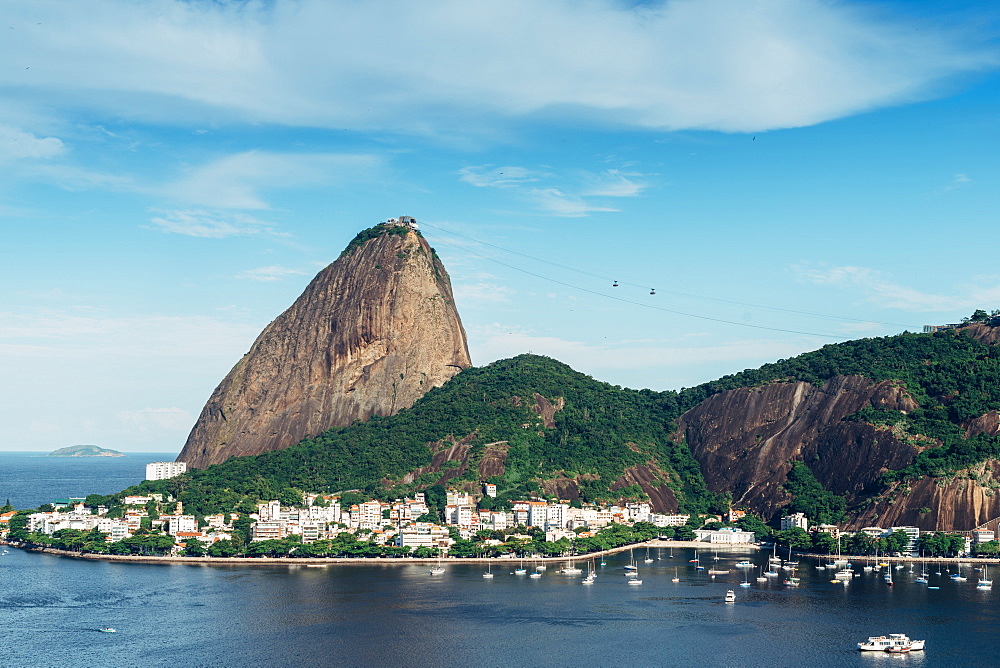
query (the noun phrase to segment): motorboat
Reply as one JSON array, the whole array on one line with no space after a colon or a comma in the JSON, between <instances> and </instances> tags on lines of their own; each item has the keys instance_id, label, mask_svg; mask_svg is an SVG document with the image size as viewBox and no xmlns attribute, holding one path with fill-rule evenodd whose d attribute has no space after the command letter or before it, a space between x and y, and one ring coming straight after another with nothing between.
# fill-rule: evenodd
<instances>
[{"instance_id":1,"label":"motorboat","mask_svg":"<svg viewBox=\"0 0 1000 668\"><path fill-rule=\"evenodd\" d=\"M755 566L752 562L745 560L736 563L735 566L738 568L752 568Z\"/></svg>"},{"instance_id":2,"label":"motorboat","mask_svg":"<svg viewBox=\"0 0 1000 668\"><path fill-rule=\"evenodd\" d=\"M890 634L886 636L869 637L866 642L858 643L858 649L862 651L887 651L891 648L907 648L907 650L924 650L925 640L911 640L906 634Z\"/></svg>"},{"instance_id":3,"label":"motorboat","mask_svg":"<svg viewBox=\"0 0 1000 668\"><path fill-rule=\"evenodd\" d=\"M116 633L117 631L115 628L111 627L103 627L98 629L99 632L106 633Z\"/></svg>"},{"instance_id":4,"label":"motorboat","mask_svg":"<svg viewBox=\"0 0 1000 668\"><path fill-rule=\"evenodd\" d=\"M735 590L728 590L726 594L724 599L726 603L734 603L736 600Z\"/></svg>"}]
</instances>

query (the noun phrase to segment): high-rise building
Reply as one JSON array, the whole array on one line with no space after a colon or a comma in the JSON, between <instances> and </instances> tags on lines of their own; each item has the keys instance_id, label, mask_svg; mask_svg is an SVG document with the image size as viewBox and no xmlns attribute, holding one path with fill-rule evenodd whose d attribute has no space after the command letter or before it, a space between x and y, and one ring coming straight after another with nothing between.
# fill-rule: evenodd
<instances>
[{"instance_id":1,"label":"high-rise building","mask_svg":"<svg viewBox=\"0 0 1000 668\"><path fill-rule=\"evenodd\" d=\"M154 462L146 465L146 480L156 480L172 478L185 473L187 465L186 462Z\"/></svg>"}]
</instances>

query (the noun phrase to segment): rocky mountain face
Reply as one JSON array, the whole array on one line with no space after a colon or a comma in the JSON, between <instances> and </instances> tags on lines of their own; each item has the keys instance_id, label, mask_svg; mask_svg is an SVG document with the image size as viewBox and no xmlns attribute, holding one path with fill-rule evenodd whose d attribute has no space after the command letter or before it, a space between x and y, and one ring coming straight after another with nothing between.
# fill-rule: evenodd
<instances>
[{"instance_id":1,"label":"rocky mountain face","mask_svg":"<svg viewBox=\"0 0 1000 668\"><path fill-rule=\"evenodd\" d=\"M790 500L782 489L793 461L806 461L825 488L851 499L858 498L878 488L879 477L887 470L906 467L914 460L915 448L901 441L893 432L861 422L844 421L845 417L867 406L890 410L907 411L916 408L916 402L891 381L873 382L861 376L836 376L820 387L804 382L780 382L758 387L736 389L714 395L681 416L674 438L684 439L698 461L710 490L731 492L734 505L748 507L765 517L770 517Z\"/></svg>"},{"instance_id":2,"label":"rocky mountain face","mask_svg":"<svg viewBox=\"0 0 1000 668\"><path fill-rule=\"evenodd\" d=\"M943 441L940 420L934 425L927 416L956 412L964 395L976 395L987 404L996 402L996 347L1000 341L1000 327L974 322L935 340L955 342L955 350L967 351L960 364L947 358L951 353L947 347L923 348L930 339L898 339L917 351L905 364L901 355L892 361L899 373L924 392L922 406L907 390L907 381L893 380L874 381L863 375L836 375L822 382L779 380L717 392L680 415L673 438L686 444L699 463L709 491L731 493L734 506L748 508L766 518L776 516L791 499L784 488L794 461L805 463L822 487L846 499L850 517L848 528L912 525L925 530L971 529L1000 517L1000 461L996 457L998 446L973 439L1000 437L1000 413L996 409L962 420L952 417L955 434L950 444ZM889 338L868 347L869 359L878 362L890 355ZM907 468L929 453L939 457L932 468ZM898 480L884 474L904 470L917 471ZM855 367L856 358L844 356L840 363ZM977 340L984 348L969 347L962 339ZM869 418L858 417L867 409Z\"/></svg>"},{"instance_id":3,"label":"rocky mountain face","mask_svg":"<svg viewBox=\"0 0 1000 668\"><path fill-rule=\"evenodd\" d=\"M359 235L338 259L319 273L292 306L265 328L251 348L211 394L178 458L194 468L203 468L236 457L287 448L308 437L376 415L388 416L410 406L432 388L437 387L471 364L464 331L454 301L449 276L433 250L415 230L400 226L372 228Z\"/></svg>"}]
</instances>

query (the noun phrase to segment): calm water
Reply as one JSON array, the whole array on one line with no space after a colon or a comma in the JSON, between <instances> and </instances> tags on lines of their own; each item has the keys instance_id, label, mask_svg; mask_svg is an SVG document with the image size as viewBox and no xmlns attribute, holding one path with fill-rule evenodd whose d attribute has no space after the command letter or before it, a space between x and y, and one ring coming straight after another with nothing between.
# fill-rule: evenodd
<instances>
[{"instance_id":1,"label":"calm water","mask_svg":"<svg viewBox=\"0 0 1000 668\"><path fill-rule=\"evenodd\" d=\"M9 640L2 664L12 666L620 666L995 666L1000 591L978 591L974 585L931 576L937 591L912 583L912 575L897 570L897 586L889 589L878 575L866 575L845 586L832 584L809 566L804 569L801 588L790 590L775 584L738 588L739 574L711 578L694 572L683 549L641 568L643 586L626 586L621 568L628 555L609 559L593 586L580 585L580 577L547 572L539 581L511 575L511 567L497 569L494 580L483 580L481 565L450 566L443 576L429 576L426 566L241 567L119 564L83 561L11 550L0 558L0 624ZM869 635L900 631L927 640L928 650L903 657L856 651L853 644ZM736 589L737 603L725 604L721 599L728 588ZM731 554L717 562L731 565L743 555ZM101 634L95 629L109 624L118 634ZM670 582L676 568L681 582Z\"/></svg>"},{"instance_id":2,"label":"calm water","mask_svg":"<svg viewBox=\"0 0 1000 668\"><path fill-rule=\"evenodd\" d=\"M0 452L0 504L9 498L13 506L20 509L35 508L56 498L83 497L91 493L106 494L120 491L143 480L145 476L145 464L155 461L174 461L177 453L128 453L123 457L46 457L44 452Z\"/></svg>"},{"instance_id":3,"label":"calm water","mask_svg":"<svg viewBox=\"0 0 1000 668\"><path fill-rule=\"evenodd\" d=\"M512 565L494 568L496 578L484 581L480 565L451 565L443 576L430 576L426 566L249 567L121 564L78 560L11 550L0 558L0 626L4 634L0 665L7 666L754 666L864 666L995 666L1000 591L977 591L973 573L965 584L931 574L931 589L914 583L908 571L895 571L897 585L889 589L878 574L866 574L845 586L828 582L832 574L804 565L798 590L771 584L740 588L741 575L733 565L747 553L721 553L717 563L702 555L704 565L733 568L732 574L715 578L693 571L687 550L653 550L654 564L640 564L643 586L627 586L621 570L629 555L608 558L594 586L580 585L580 576L559 575L552 566L539 581L511 574ZM142 467L132 474L123 460L58 460L39 458L23 471L42 473L36 482L2 472L0 494L23 500L15 505L35 505L54 496L116 491L142 478ZM927 640L927 651L904 656L857 652L854 644L870 635L901 631ZM727 588L736 590L736 604L722 603ZM117 627L116 635L96 632L101 626ZM158 458L135 457L135 466ZM763 565L767 554L750 557ZM84 473L99 475L85 483ZM671 583L675 571L682 581Z\"/></svg>"}]
</instances>

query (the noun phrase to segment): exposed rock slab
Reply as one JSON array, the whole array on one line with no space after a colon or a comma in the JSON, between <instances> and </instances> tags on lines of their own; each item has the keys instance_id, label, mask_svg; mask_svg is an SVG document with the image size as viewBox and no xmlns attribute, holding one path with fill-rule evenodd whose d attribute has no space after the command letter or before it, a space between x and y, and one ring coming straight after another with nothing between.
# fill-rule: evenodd
<instances>
[{"instance_id":1,"label":"exposed rock slab","mask_svg":"<svg viewBox=\"0 0 1000 668\"><path fill-rule=\"evenodd\" d=\"M371 238L321 271L292 306L265 328L252 347L212 393L177 460L199 469L231 458L286 448L309 436L376 415L386 416L397 413L471 364L464 331L454 301L448 273L425 240L415 232L398 230Z\"/></svg>"},{"instance_id":2,"label":"exposed rock slab","mask_svg":"<svg viewBox=\"0 0 1000 668\"><path fill-rule=\"evenodd\" d=\"M683 438L700 464L709 490L732 493L734 505L747 507L768 518L790 500L782 489L793 461L806 461L824 486L839 494L854 495L873 485L884 470L904 467L912 463L916 451L914 447L900 441L891 431L881 430L864 423L842 422L843 418L866 406L895 410L912 410L918 405L897 385L889 381L875 383L861 376L836 376L820 387L802 382L784 382L723 392L708 398L679 418L676 438Z\"/></svg>"}]
</instances>

